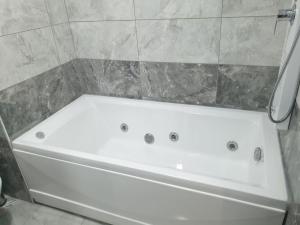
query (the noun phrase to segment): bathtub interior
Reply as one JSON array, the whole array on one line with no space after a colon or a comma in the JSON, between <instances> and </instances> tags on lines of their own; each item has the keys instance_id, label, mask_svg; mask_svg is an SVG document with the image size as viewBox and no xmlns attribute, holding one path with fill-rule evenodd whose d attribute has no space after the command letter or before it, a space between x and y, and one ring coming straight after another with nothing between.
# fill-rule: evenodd
<instances>
[{"instance_id":1,"label":"bathtub interior","mask_svg":"<svg viewBox=\"0 0 300 225\"><path fill-rule=\"evenodd\" d=\"M100 159L104 157L117 159L155 167L171 169L176 173L184 172L189 174L207 176L250 186L259 189L264 189L265 194L269 192L281 200L286 198L283 175L282 168L277 169L279 178L275 181L275 175L272 175L272 164L280 163L278 143L274 145L266 135L275 134L275 128L268 122L265 113L226 109L153 102L137 100L126 100L115 98L84 95L60 111L38 125L17 139L13 143L17 149L36 147L40 149L54 149L58 151L82 153ZM263 149L264 157L260 162L255 161L253 155L256 147ZM144 135L148 133L154 134L154 144L145 143ZM230 151L227 147L229 140L238 143L238 150ZM172 131L178 133L178 141L174 142L169 139L169 135ZM124 133L119 126L125 122L128 126L128 131ZM43 138L36 137L39 132L44 134ZM276 184L273 191L267 190Z\"/></svg>"}]
</instances>

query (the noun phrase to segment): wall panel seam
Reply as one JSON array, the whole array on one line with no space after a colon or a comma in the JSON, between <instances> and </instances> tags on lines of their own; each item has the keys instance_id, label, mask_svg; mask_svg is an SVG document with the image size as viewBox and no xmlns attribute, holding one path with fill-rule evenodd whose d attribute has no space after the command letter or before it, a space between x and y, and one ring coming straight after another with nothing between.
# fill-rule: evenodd
<instances>
[{"instance_id":1,"label":"wall panel seam","mask_svg":"<svg viewBox=\"0 0 300 225\"><path fill-rule=\"evenodd\" d=\"M73 47L74 51L74 57L77 58L78 58L78 54L76 44L75 46L75 41L73 31L71 28L71 24L69 14L68 8L66 2L66 0L62 0L64 1L64 5L66 10L67 17L69 25L69 30L71 34L72 38Z\"/></svg>"},{"instance_id":2,"label":"wall panel seam","mask_svg":"<svg viewBox=\"0 0 300 225\"><path fill-rule=\"evenodd\" d=\"M51 32L53 41L54 43L55 48L56 56L57 57L59 66L62 65L58 49L56 40L55 35L54 28L52 24L50 15L48 7L46 0L44 0L44 2L47 14L49 19Z\"/></svg>"},{"instance_id":3,"label":"wall panel seam","mask_svg":"<svg viewBox=\"0 0 300 225\"><path fill-rule=\"evenodd\" d=\"M140 51L139 46L138 35L137 26L136 13L135 0L132 0L133 4L133 8L135 21L135 34L136 34L135 36L137 45L137 49L138 61L140 60Z\"/></svg>"}]
</instances>

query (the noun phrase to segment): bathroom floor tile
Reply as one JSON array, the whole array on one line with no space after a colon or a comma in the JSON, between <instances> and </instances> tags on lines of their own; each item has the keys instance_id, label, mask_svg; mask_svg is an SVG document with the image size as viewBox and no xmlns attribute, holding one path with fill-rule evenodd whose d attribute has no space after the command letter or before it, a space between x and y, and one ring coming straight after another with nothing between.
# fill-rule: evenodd
<instances>
[{"instance_id":1,"label":"bathroom floor tile","mask_svg":"<svg viewBox=\"0 0 300 225\"><path fill-rule=\"evenodd\" d=\"M41 205L37 204L33 204L19 200L8 198L8 204L4 207L0 209L0 225L107 225L107 224L94 221L86 219L80 216L69 213L56 209Z\"/></svg>"}]
</instances>

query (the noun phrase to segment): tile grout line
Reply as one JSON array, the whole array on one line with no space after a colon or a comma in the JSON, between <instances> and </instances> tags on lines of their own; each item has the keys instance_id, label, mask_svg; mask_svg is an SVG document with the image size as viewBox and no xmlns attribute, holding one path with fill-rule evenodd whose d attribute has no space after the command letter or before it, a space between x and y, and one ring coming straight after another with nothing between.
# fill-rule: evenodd
<instances>
[{"instance_id":1,"label":"tile grout line","mask_svg":"<svg viewBox=\"0 0 300 225\"><path fill-rule=\"evenodd\" d=\"M16 32L6 34L0 35L0 38L3 37L15 35L28 32L42 29L51 27L52 26L57 26L66 24L69 22L63 22L59 23L56 23L51 25L50 23L50 25L38 27L29 29Z\"/></svg>"},{"instance_id":2,"label":"tile grout line","mask_svg":"<svg viewBox=\"0 0 300 225\"><path fill-rule=\"evenodd\" d=\"M219 49L218 56L217 71L216 88L215 104L217 105L218 103L219 84L220 78L220 73L219 69L220 63L221 47L222 35L222 31L223 15L223 8L224 0L222 0L221 11L221 17L220 26L219 43Z\"/></svg>"},{"instance_id":3,"label":"tile grout line","mask_svg":"<svg viewBox=\"0 0 300 225\"><path fill-rule=\"evenodd\" d=\"M135 27L136 37L137 47L138 59L137 64L138 68L139 82L138 86L139 86L138 96L140 96L137 98L143 99L144 97L143 86L143 82L141 70L140 52L139 43L137 27L137 23L136 10L135 0L133 0L134 13L135 21Z\"/></svg>"},{"instance_id":4,"label":"tile grout line","mask_svg":"<svg viewBox=\"0 0 300 225\"><path fill-rule=\"evenodd\" d=\"M74 59L77 59L78 58L78 54L77 49L75 43L74 35L72 30L71 28L71 24L69 14L68 8L66 2L66 0L62 0L64 1L65 10L66 10L67 17L69 28L70 34L71 32L73 46L74 52Z\"/></svg>"},{"instance_id":5,"label":"tile grout line","mask_svg":"<svg viewBox=\"0 0 300 225\"><path fill-rule=\"evenodd\" d=\"M57 23L50 25L38 27L20 31L10 33L6 34L0 35L0 38L21 33L37 30L50 27L51 26L55 26L64 24L69 23L69 24L74 23L79 23L98 22L116 22L135 21L135 20L93 20L79 21L73 20L75 21L70 21L68 17L68 21L66 22ZM153 21L176 20L192 20L211 19L220 19L221 17L206 17L208 18L176 18L156 19L136 19L137 22L138 21ZM221 18L234 18L238 19L243 18L271 18L277 15L270 15L268 16L254 16L234 17L223 17ZM66 8L67 12L69 11Z\"/></svg>"},{"instance_id":6,"label":"tile grout line","mask_svg":"<svg viewBox=\"0 0 300 225\"><path fill-rule=\"evenodd\" d=\"M62 64L59 53L56 40L54 33L54 28L51 21L51 18L48 7L46 0L43 0L45 7L46 11L48 15L50 26L51 31L54 44L56 52L56 55L58 60L58 64L60 64L57 66L61 66Z\"/></svg>"},{"instance_id":7,"label":"tile grout line","mask_svg":"<svg viewBox=\"0 0 300 225\"><path fill-rule=\"evenodd\" d=\"M135 0L132 0L133 6L134 18L135 18L134 22L135 20L135 27L136 41L137 49L138 61L140 61L140 53L139 44L138 37L137 26L136 13Z\"/></svg>"},{"instance_id":8,"label":"tile grout line","mask_svg":"<svg viewBox=\"0 0 300 225\"><path fill-rule=\"evenodd\" d=\"M44 26L30 29L16 32L11 33L2 35L0 35L0 38L3 37L11 36L24 33L28 32L42 29L51 27L51 25L46 25L48 26Z\"/></svg>"},{"instance_id":9,"label":"tile grout line","mask_svg":"<svg viewBox=\"0 0 300 225\"><path fill-rule=\"evenodd\" d=\"M222 32L223 18L223 0L222 0L221 11L220 24L220 28L219 33L220 31L219 36L219 45L218 60L218 66L220 63L221 47L222 36Z\"/></svg>"},{"instance_id":10,"label":"tile grout line","mask_svg":"<svg viewBox=\"0 0 300 225\"><path fill-rule=\"evenodd\" d=\"M163 20L161 21L168 20L202 20L217 19L224 18L233 19L252 18L271 18L277 16L275 15L263 15L261 16L232 16L214 17L204 17L186 18L155 18L137 19L137 18L133 20L127 19L122 20L118 19L107 19L85 20L73 20L69 22L71 23L75 23L94 22L113 22L132 21L158 21Z\"/></svg>"}]
</instances>

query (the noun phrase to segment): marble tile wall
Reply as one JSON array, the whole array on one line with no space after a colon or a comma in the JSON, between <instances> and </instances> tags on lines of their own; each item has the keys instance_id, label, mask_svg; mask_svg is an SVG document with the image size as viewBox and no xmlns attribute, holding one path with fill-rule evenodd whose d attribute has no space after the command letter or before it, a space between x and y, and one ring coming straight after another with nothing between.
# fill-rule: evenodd
<instances>
[{"instance_id":1,"label":"marble tile wall","mask_svg":"<svg viewBox=\"0 0 300 225\"><path fill-rule=\"evenodd\" d=\"M85 60L90 59L126 61L140 61L141 79L147 74L152 83L143 82L141 92L144 98L148 97L156 100L181 102L195 104L211 104L229 107L257 110L264 110L267 104L271 89L276 79L285 37L286 24L280 22L275 35L273 31L276 15L279 8L288 7L287 1L277 0L184 0L149 0L89 0L85 1L75 0L66 0L66 4L74 40L77 57ZM215 67L214 86L211 82L201 80L202 73L196 77L193 71L186 69L188 63L192 67L198 64ZM153 65L148 73L143 73L143 68L149 68L149 65ZM211 92L205 97L201 92L205 89ZM198 81L194 87L193 78ZM189 94L182 90L190 90ZM177 69L182 74L177 74ZM179 94L180 89L184 94ZM179 82L183 82L181 88ZM189 89L188 85L193 85Z\"/></svg>"},{"instance_id":2,"label":"marble tile wall","mask_svg":"<svg viewBox=\"0 0 300 225\"><path fill-rule=\"evenodd\" d=\"M290 129L287 131L281 131L279 135L281 142L283 159L286 173L290 191L291 200L289 208L289 213L286 225L300 225L300 172L299 174L300 168L300 110L298 105L296 105L291 121L290 125Z\"/></svg>"},{"instance_id":3,"label":"marble tile wall","mask_svg":"<svg viewBox=\"0 0 300 225\"><path fill-rule=\"evenodd\" d=\"M11 138L29 128L77 97L76 92L81 90L72 89L69 87L74 79L69 72L65 72L71 65L65 64L75 58L75 51L74 44L64 0L0 0L0 115ZM18 198L29 199L26 191L24 182L11 151L9 143L5 136L0 135L0 175L4 181L4 188L5 192ZM1 125L0 131L3 135L5 128Z\"/></svg>"},{"instance_id":4,"label":"marble tile wall","mask_svg":"<svg viewBox=\"0 0 300 225\"><path fill-rule=\"evenodd\" d=\"M195 64L171 63L141 62L140 66L142 83L141 85L142 95L143 99L162 101L203 105L211 105L216 104L217 83L218 71L218 66L210 64Z\"/></svg>"},{"instance_id":5,"label":"marble tile wall","mask_svg":"<svg viewBox=\"0 0 300 225\"><path fill-rule=\"evenodd\" d=\"M277 28L275 35L274 34L274 24L275 20L274 17L246 17L234 18L222 18L222 28L221 30L222 36L220 44L220 63L225 64L251 65L274 66L278 66L281 58L283 44L286 33L286 25L281 23Z\"/></svg>"},{"instance_id":6,"label":"marble tile wall","mask_svg":"<svg viewBox=\"0 0 300 225\"><path fill-rule=\"evenodd\" d=\"M210 19L205 19L161 20L140 20L136 22L136 26L138 34L139 58L142 61L165 62L175 62L215 64L218 63L220 28L221 18L212 18Z\"/></svg>"},{"instance_id":7,"label":"marble tile wall","mask_svg":"<svg viewBox=\"0 0 300 225\"><path fill-rule=\"evenodd\" d=\"M234 108L240 107L241 108L251 110L266 110L272 90L277 78L278 71L278 67L268 66L244 66L224 65L220 65L219 69L218 90L216 100L219 105Z\"/></svg>"},{"instance_id":8,"label":"marble tile wall","mask_svg":"<svg viewBox=\"0 0 300 225\"><path fill-rule=\"evenodd\" d=\"M275 16L279 8L283 7L282 0L209 0L150 0L89 0L85 1L75 0L66 0L67 10L70 17L71 26L74 36L78 57L83 58L148 61L157 62L197 63L208 64L218 64L216 63L240 65L279 66L281 53L285 37L286 24L280 24L274 36L273 30L275 23Z\"/></svg>"},{"instance_id":9,"label":"marble tile wall","mask_svg":"<svg viewBox=\"0 0 300 225\"><path fill-rule=\"evenodd\" d=\"M4 134L6 130L11 140L12 140L46 118L77 98L87 91L86 83L77 71L77 61L73 60L27 80L0 91L0 114L5 127L0 124L0 175L3 180L4 191L9 195L26 200L29 200L26 187L13 155L9 141Z\"/></svg>"},{"instance_id":10,"label":"marble tile wall","mask_svg":"<svg viewBox=\"0 0 300 225\"><path fill-rule=\"evenodd\" d=\"M2 0L0 3L0 91L11 86L40 74L50 69L58 66L75 58L75 51L64 0Z\"/></svg>"},{"instance_id":11,"label":"marble tile wall","mask_svg":"<svg viewBox=\"0 0 300 225\"><path fill-rule=\"evenodd\" d=\"M28 201L30 200L29 194L28 194L26 186L22 176L19 170L18 166L14 157L11 153L11 149L8 141L5 135L3 126L0 122L0 175L2 180L2 184L3 192L11 196Z\"/></svg>"},{"instance_id":12,"label":"marble tile wall","mask_svg":"<svg viewBox=\"0 0 300 225\"><path fill-rule=\"evenodd\" d=\"M264 66L246 66L224 65L213 64L179 63L149 62L108 60L92 59L77 59L78 70L86 80L85 86L88 94L94 94L145 99L150 100L180 103L215 106L264 111L266 108L272 88L276 80L278 71L278 67Z\"/></svg>"},{"instance_id":13,"label":"marble tile wall","mask_svg":"<svg viewBox=\"0 0 300 225\"><path fill-rule=\"evenodd\" d=\"M71 23L71 28L73 32L74 36L74 41L76 46L78 58L104 59L121 60L138 60L135 27L135 23L132 21L104 21L100 23L96 22Z\"/></svg>"},{"instance_id":14,"label":"marble tile wall","mask_svg":"<svg viewBox=\"0 0 300 225\"><path fill-rule=\"evenodd\" d=\"M81 95L85 92L84 85L84 81L81 81L77 75L75 61L71 61L62 65L52 69L32 78L19 83L1 91L0 92L0 114L2 118L9 136L13 139L60 109Z\"/></svg>"}]
</instances>

